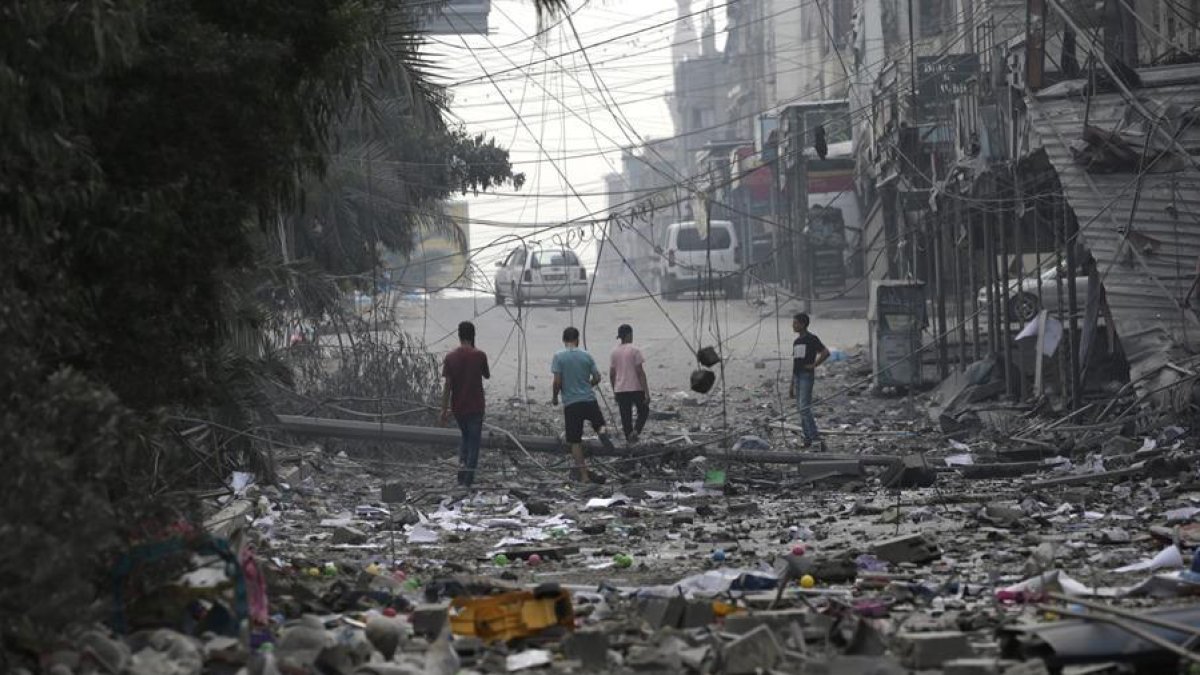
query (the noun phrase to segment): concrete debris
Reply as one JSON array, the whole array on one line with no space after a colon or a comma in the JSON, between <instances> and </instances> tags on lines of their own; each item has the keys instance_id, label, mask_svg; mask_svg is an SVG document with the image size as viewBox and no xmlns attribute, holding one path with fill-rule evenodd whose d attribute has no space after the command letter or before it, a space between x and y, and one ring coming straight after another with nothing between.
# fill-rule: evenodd
<instances>
[{"instance_id":1,"label":"concrete debris","mask_svg":"<svg viewBox=\"0 0 1200 675\"><path fill-rule=\"evenodd\" d=\"M735 639L724 647L722 672L728 675L749 675L773 668L782 656L783 650L774 633L766 626L761 626Z\"/></svg>"},{"instance_id":2,"label":"concrete debris","mask_svg":"<svg viewBox=\"0 0 1200 675\"><path fill-rule=\"evenodd\" d=\"M1199 589L1200 569L1189 571L1200 536L1200 477L1194 459L1198 441L1183 427L1072 440L1036 428L1018 438L967 431L947 440L910 400L855 396L821 423L828 448L801 453L799 433L785 424L726 437L697 420L702 407L647 427L653 453L621 447L628 456L595 455L593 467L605 484L573 484L551 454L486 450L474 490L456 488L451 465L432 462L429 449L400 443L396 462L311 449L299 463L307 469L272 486L250 481L236 497L213 498L205 516L223 541L238 541L250 557L199 563L155 598L198 597L207 610L199 619L187 602L169 608L129 602L126 637L98 629L79 636L76 649L55 649L42 659L46 672L167 672L331 673L668 672L727 674L763 672L988 675L1045 672L1044 657L1059 664L1109 662L1153 672L1177 672L1180 655L1110 624L1071 618L1094 599L1136 613L1200 626L1189 600ZM981 413L971 396L989 383L965 380L952 397L960 410ZM763 397L730 391L740 414L750 416ZM1191 635L1150 626L1178 644ZM832 364L850 381L854 360ZM135 630L173 624L174 632ZM672 427L654 439L654 425Z\"/></svg>"},{"instance_id":3,"label":"concrete debris","mask_svg":"<svg viewBox=\"0 0 1200 675\"><path fill-rule=\"evenodd\" d=\"M931 540L926 534L915 533L878 541L871 546L872 553L880 559L893 564L914 563L924 563L938 558L941 554L936 543Z\"/></svg>"},{"instance_id":4,"label":"concrete debris","mask_svg":"<svg viewBox=\"0 0 1200 675\"><path fill-rule=\"evenodd\" d=\"M941 667L945 662L956 659L975 656L966 635L956 631L946 631L942 632L916 633L902 633L897 636L902 661L911 668L918 670L926 670Z\"/></svg>"}]
</instances>

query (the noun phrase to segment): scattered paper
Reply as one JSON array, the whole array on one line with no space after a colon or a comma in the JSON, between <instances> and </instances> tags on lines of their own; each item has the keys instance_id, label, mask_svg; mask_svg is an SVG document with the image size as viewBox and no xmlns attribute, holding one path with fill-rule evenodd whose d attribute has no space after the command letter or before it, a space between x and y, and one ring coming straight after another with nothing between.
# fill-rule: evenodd
<instances>
[{"instance_id":1,"label":"scattered paper","mask_svg":"<svg viewBox=\"0 0 1200 675\"><path fill-rule=\"evenodd\" d=\"M1200 514L1200 508L1194 507L1183 507L1167 511L1164 515L1168 523L1175 522L1183 522L1190 521L1198 514Z\"/></svg>"},{"instance_id":2,"label":"scattered paper","mask_svg":"<svg viewBox=\"0 0 1200 675\"><path fill-rule=\"evenodd\" d=\"M968 452L948 456L944 459L947 466L969 466L974 464L974 459L972 454Z\"/></svg>"},{"instance_id":3,"label":"scattered paper","mask_svg":"<svg viewBox=\"0 0 1200 675\"><path fill-rule=\"evenodd\" d=\"M506 671L513 672L525 669L549 665L551 662L551 656L549 650L533 649L509 655L506 659Z\"/></svg>"},{"instance_id":4,"label":"scattered paper","mask_svg":"<svg viewBox=\"0 0 1200 675\"><path fill-rule=\"evenodd\" d=\"M439 539L438 532L422 522L412 526L408 534L408 543L419 544L428 544L437 543Z\"/></svg>"},{"instance_id":5,"label":"scattered paper","mask_svg":"<svg viewBox=\"0 0 1200 675\"><path fill-rule=\"evenodd\" d=\"M236 471L232 473L230 481L230 486L236 495L241 495L254 481L254 473Z\"/></svg>"},{"instance_id":6,"label":"scattered paper","mask_svg":"<svg viewBox=\"0 0 1200 675\"><path fill-rule=\"evenodd\" d=\"M1118 568L1112 571L1122 573L1140 571L1148 571L1171 567L1181 567L1183 563L1182 555L1179 549L1176 545L1171 545L1161 551L1152 558Z\"/></svg>"},{"instance_id":7,"label":"scattered paper","mask_svg":"<svg viewBox=\"0 0 1200 675\"><path fill-rule=\"evenodd\" d=\"M584 510L604 509L616 505L626 504L628 498L623 495L615 495L610 498L593 498L588 500L584 507Z\"/></svg>"},{"instance_id":8,"label":"scattered paper","mask_svg":"<svg viewBox=\"0 0 1200 675\"><path fill-rule=\"evenodd\" d=\"M1045 323L1045 337L1043 345L1043 356L1050 357L1055 353L1063 335L1063 326L1058 320L1052 317L1047 317ZM1036 318L1025 325L1016 338L1017 341L1038 336L1038 319Z\"/></svg>"},{"instance_id":9,"label":"scattered paper","mask_svg":"<svg viewBox=\"0 0 1200 675\"><path fill-rule=\"evenodd\" d=\"M522 546L531 543L527 540L522 538L512 537L504 537L493 546L494 549Z\"/></svg>"},{"instance_id":10,"label":"scattered paper","mask_svg":"<svg viewBox=\"0 0 1200 675\"><path fill-rule=\"evenodd\" d=\"M1027 594L1042 594L1049 590L1061 589L1065 594L1084 597L1119 597L1128 593L1131 587L1089 587L1069 576L1060 570L1053 570L1025 580L998 590L997 595L1022 593Z\"/></svg>"},{"instance_id":11,"label":"scattered paper","mask_svg":"<svg viewBox=\"0 0 1200 675\"><path fill-rule=\"evenodd\" d=\"M489 529L499 529L520 530L523 524L521 520L517 518L486 518L478 521L479 526Z\"/></svg>"}]
</instances>

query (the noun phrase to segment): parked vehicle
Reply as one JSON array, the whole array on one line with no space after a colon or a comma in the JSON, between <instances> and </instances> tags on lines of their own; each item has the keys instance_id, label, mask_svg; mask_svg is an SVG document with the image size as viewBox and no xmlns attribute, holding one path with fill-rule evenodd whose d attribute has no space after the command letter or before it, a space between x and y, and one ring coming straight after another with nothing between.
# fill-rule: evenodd
<instances>
[{"instance_id":1,"label":"parked vehicle","mask_svg":"<svg viewBox=\"0 0 1200 675\"><path fill-rule=\"evenodd\" d=\"M519 247L513 250L498 264L494 282L495 303L500 306L510 297L517 306L540 300L550 300L566 303L585 304L589 287L587 273L575 252L568 248Z\"/></svg>"},{"instance_id":2,"label":"parked vehicle","mask_svg":"<svg viewBox=\"0 0 1200 675\"><path fill-rule=\"evenodd\" d=\"M1038 295L1038 281L1036 277L1028 275L1020 279L1009 279L1009 316L1011 320L1027 322L1035 318L1043 308L1053 314L1059 310L1059 302L1057 285L1060 274L1063 270L1057 267L1052 267L1041 274L1042 291L1040 301ZM1077 306L1081 312L1086 305L1089 291L1089 281L1087 276L1077 276L1075 280L1077 300ZM986 286L978 291L979 306L987 306L988 290ZM1067 281L1064 275L1063 282L1064 297L1062 302L1066 304ZM1067 306L1061 307L1065 311Z\"/></svg>"},{"instance_id":3,"label":"parked vehicle","mask_svg":"<svg viewBox=\"0 0 1200 675\"><path fill-rule=\"evenodd\" d=\"M735 229L730 221L715 220L710 222L707 238L703 236L695 222L690 221L670 224L666 228L658 262L658 276L662 295L669 300L677 299L684 292L702 292L711 283L711 290L723 290L727 298L738 299L743 298L743 278L740 263L740 248Z\"/></svg>"}]
</instances>

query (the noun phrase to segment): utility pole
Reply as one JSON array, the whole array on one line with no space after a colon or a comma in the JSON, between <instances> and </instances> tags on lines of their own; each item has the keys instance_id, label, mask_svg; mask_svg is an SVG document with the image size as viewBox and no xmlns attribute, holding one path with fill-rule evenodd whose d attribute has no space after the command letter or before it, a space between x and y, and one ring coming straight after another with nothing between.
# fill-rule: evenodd
<instances>
[{"instance_id":1,"label":"utility pole","mask_svg":"<svg viewBox=\"0 0 1200 675\"><path fill-rule=\"evenodd\" d=\"M804 152L807 141L807 129L803 109L793 107L786 110L788 126L788 169L791 224L791 280L798 295L804 298L804 312L811 312L813 301L812 264L811 248L807 240L806 230L808 210L807 203L807 161Z\"/></svg>"}]
</instances>

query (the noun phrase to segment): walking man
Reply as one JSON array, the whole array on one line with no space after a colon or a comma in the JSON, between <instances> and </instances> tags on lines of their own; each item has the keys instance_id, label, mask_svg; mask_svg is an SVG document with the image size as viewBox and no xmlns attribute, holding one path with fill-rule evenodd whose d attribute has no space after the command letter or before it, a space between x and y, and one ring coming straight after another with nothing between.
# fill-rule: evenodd
<instances>
[{"instance_id":1,"label":"walking man","mask_svg":"<svg viewBox=\"0 0 1200 675\"><path fill-rule=\"evenodd\" d=\"M589 422L606 448L613 448L606 432L603 414L596 400L593 389L602 380L594 360L590 354L579 347L580 332L574 327L567 327L562 334L564 349L556 353L552 361L553 385L552 404L557 406L561 395L564 408L565 439L576 464L572 474L579 481L590 482L583 451L582 437L584 422Z\"/></svg>"},{"instance_id":2,"label":"walking man","mask_svg":"<svg viewBox=\"0 0 1200 675\"><path fill-rule=\"evenodd\" d=\"M623 324L619 326L617 334L620 344L612 351L610 359L610 382L613 389L620 414L623 432L627 442L631 444L636 444L648 418L649 412L649 392L646 374L644 370L644 357L640 349L632 344L633 330L629 324ZM633 420L633 411L636 406L636 425Z\"/></svg>"},{"instance_id":3,"label":"walking man","mask_svg":"<svg viewBox=\"0 0 1200 675\"><path fill-rule=\"evenodd\" d=\"M793 319L793 329L797 336L793 343L793 373L789 396L796 398L800 413L803 442L805 448L820 440L812 410L813 392L815 381L815 371L831 354L818 337L807 331L811 320L806 313L797 313Z\"/></svg>"},{"instance_id":4,"label":"walking man","mask_svg":"<svg viewBox=\"0 0 1200 675\"><path fill-rule=\"evenodd\" d=\"M462 434L460 446L460 469L458 473L458 485L469 488L474 480L478 463L485 407L483 379L490 379L490 372L486 353L475 348L476 327L470 321L463 321L458 326L460 346L446 355L443 366L444 388L442 399L441 423L447 425L452 411Z\"/></svg>"}]
</instances>

